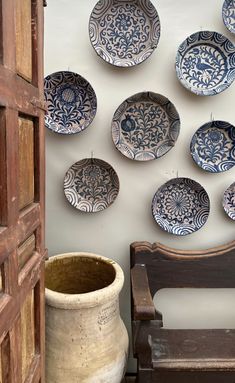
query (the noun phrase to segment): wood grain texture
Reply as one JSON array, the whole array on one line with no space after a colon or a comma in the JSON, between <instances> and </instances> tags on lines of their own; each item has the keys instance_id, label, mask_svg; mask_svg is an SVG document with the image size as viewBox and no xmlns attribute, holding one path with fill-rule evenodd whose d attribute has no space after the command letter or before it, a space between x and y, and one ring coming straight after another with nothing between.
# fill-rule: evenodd
<instances>
[{"instance_id":1,"label":"wood grain texture","mask_svg":"<svg viewBox=\"0 0 235 383\"><path fill-rule=\"evenodd\" d=\"M4 262L7 257L14 249L16 245L18 246L22 243L35 231L39 228L40 224L40 218L42 214L40 204L38 203L33 203L21 211L17 223L14 227L4 228L0 233L0 244L1 242L0 251L0 264ZM15 243L11 242L13 237L15 239ZM37 237L36 240L37 243Z\"/></svg>"},{"instance_id":2,"label":"wood grain texture","mask_svg":"<svg viewBox=\"0 0 235 383\"><path fill-rule=\"evenodd\" d=\"M148 279L146 270L145 265L135 265L131 270L131 277L133 296L133 316L135 320L148 320L155 319L155 307L150 293Z\"/></svg>"},{"instance_id":3,"label":"wood grain texture","mask_svg":"<svg viewBox=\"0 0 235 383\"><path fill-rule=\"evenodd\" d=\"M133 349L134 355L138 360L137 383L199 383L235 383L235 330L231 329L181 330L177 329L166 329L162 328L161 320L151 319L151 297L159 290L163 288L187 287L196 288L235 288L235 241L227 244L206 250L192 251L178 250L167 247L159 243L136 242L131 245L132 302L132 319Z\"/></svg>"},{"instance_id":4,"label":"wood grain texture","mask_svg":"<svg viewBox=\"0 0 235 383\"><path fill-rule=\"evenodd\" d=\"M2 376L2 362L0 357L0 383L3 383ZM1 354L1 344L0 346L0 356Z\"/></svg>"},{"instance_id":5,"label":"wood grain texture","mask_svg":"<svg viewBox=\"0 0 235 383\"><path fill-rule=\"evenodd\" d=\"M9 333L7 333L1 345L1 372L2 378L1 376L2 382L3 383L11 383L11 373L10 354L10 340Z\"/></svg>"},{"instance_id":6,"label":"wood grain texture","mask_svg":"<svg viewBox=\"0 0 235 383\"><path fill-rule=\"evenodd\" d=\"M4 264L0 266L0 297L1 299L1 295L4 291L4 278L3 280L4 272Z\"/></svg>"},{"instance_id":7,"label":"wood grain texture","mask_svg":"<svg viewBox=\"0 0 235 383\"><path fill-rule=\"evenodd\" d=\"M4 0L0 2L1 26L0 44L1 48L1 61L2 65L12 72L15 72L16 59L15 30L15 23L13 18L12 20L12 16L15 12L15 0L10 0L4 1Z\"/></svg>"},{"instance_id":8,"label":"wood grain texture","mask_svg":"<svg viewBox=\"0 0 235 383\"><path fill-rule=\"evenodd\" d=\"M235 269L234 265L235 251L235 240L229 244L201 251L194 251L176 250L157 243L152 245L146 242L134 243L131 246L131 265L138 264L145 264L148 278L150 291L152 296L160 289L165 288L187 287L202 288L230 288L235 287Z\"/></svg>"},{"instance_id":9,"label":"wood grain texture","mask_svg":"<svg viewBox=\"0 0 235 383\"><path fill-rule=\"evenodd\" d=\"M22 354L20 336L21 338L21 328L20 317L18 314L17 316L12 327L9 332L10 338L10 355L11 377L11 383L13 382L17 382L22 383L21 376L21 365L22 367L21 354Z\"/></svg>"},{"instance_id":10,"label":"wood grain texture","mask_svg":"<svg viewBox=\"0 0 235 383\"><path fill-rule=\"evenodd\" d=\"M0 214L0 265L4 265L3 279L4 293L0 295L0 331L2 378L2 383L44 383L44 258L46 254L44 246L44 190L45 186L44 133L43 62L43 0L2 0L0 4L0 90L0 105L3 112L0 116L0 177L1 197L0 204L3 208ZM35 194L34 185L36 185L37 203L33 203Z\"/></svg>"},{"instance_id":11,"label":"wood grain texture","mask_svg":"<svg viewBox=\"0 0 235 383\"><path fill-rule=\"evenodd\" d=\"M28 205L34 201L34 126L33 121L25 118L19 118L19 209L21 209Z\"/></svg>"},{"instance_id":12,"label":"wood grain texture","mask_svg":"<svg viewBox=\"0 0 235 383\"><path fill-rule=\"evenodd\" d=\"M34 313L34 294L32 290L27 296L25 301L21 310L21 339L22 361L22 381L24 382L29 372L30 367L33 361L35 353L35 336Z\"/></svg>"},{"instance_id":13,"label":"wood grain texture","mask_svg":"<svg viewBox=\"0 0 235 383\"><path fill-rule=\"evenodd\" d=\"M19 270L21 270L25 265L32 255L35 250L35 245L36 243L35 236L33 233L27 240L23 242L18 249L18 258Z\"/></svg>"},{"instance_id":14,"label":"wood grain texture","mask_svg":"<svg viewBox=\"0 0 235 383\"><path fill-rule=\"evenodd\" d=\"M17 72L22 76L29 81L33 80L32 79L32 38L31 15L32 12L31 7L31 0L16 0L16 64Z\"/></svg>"},{"instance_id":15,"label":"wood grain texture","mask_svg":"<svg viewBox=\"0 0 235 383\"><path fill-rule=\"evenodd\" d=\"M145 376L148 372L144 370L140 372L142 373L143 379L138 381L138 383L144 382L145 383L186 383L235 383L235 373L232 371L197 371L195 374L195 371L177 371L177 373L175 371L165 371L153 370L150 376L150 380L146 380Z\"/></svg>"},{"instance_id":16,"label":"wood grain texture","mask_svg":"<svg viewBox=\"0 0 235 383\"><path fill-rule=\"evenodd\" d=\"M6 160L6 133L5 126L6 128L5 120L4 109L0 107L0 225L6 225L7 223L7 191Z\"/></svg>"},{"instance_id":17,"label":"wood grain texture","mask_svg":"<svg viewBox=\"0 0 235 383\"><path fill-rule=\"evenodd\" d=\"M0 65L0 87L2 91L0 94L0 105L6 105L10 108L13 108L17 106L17 110L21 113L25 114L29 114L33 116L39 116L39 110L45 111L45 105L43 95L39 92L38 88L34 87L31 83L26 82L24 79L19 76L17 76L11 71L4 67ZM11 90L14 89L14 92Z\"/></svg>"},{"instance_id":18,"label":"wood grain texture","mask_svg":"<svg viewBox=\"0 0 235 383\"><path fill-rule=\"evenodd\" d=\"M216 329L208 330L197 330L199 329L190 330L160 329L154 328L150 333L151 338L152 360L153 368L173 369L177 370L190 369L199 370L203 367L204 369L213 370L220 365L220 368L235 370L235 330Z\"/></svg>"}]
</instances>

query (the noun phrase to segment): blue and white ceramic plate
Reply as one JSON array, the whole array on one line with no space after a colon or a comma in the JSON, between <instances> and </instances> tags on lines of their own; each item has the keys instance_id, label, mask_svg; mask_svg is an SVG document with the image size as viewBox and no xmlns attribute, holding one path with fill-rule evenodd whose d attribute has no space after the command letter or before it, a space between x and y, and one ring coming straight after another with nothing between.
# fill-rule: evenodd
<instances>
[{"instance_id":1,"label":"blue and white ceramic plate","mask_svg":"<svg viewBox=\"0 0 235 383\"><path fill-rule=\"evenodd\" d=\"M179 47L176 58L176 73L179 80L185 88L198 95L206 96L215 95L223 91L231 85L235 77L235 47L233 43L220 33L208 31L202 31L190 35Z\"/></svg>"},{"instance_id":2,"label":"blue and white ceramic plate","mask_svg":"<svg viewBox=\"0 0 235 383\"><path fill-rule=\"evenodd\" d=\"M174 105L164 96L151 92L142 92L134 95L124 101L118 108L113 116L112 125L112 139L117 149L124 155L132 160L145 161L157 159L165 154L174 146L179 134L180 128L180 120L179 115Z\"/></svg>"},{"instance_id":3,"label":"blue and white ceramic plate","mask_svg":"<svg viewBox=\"0 0 235 383\"><path fill-rule=\"evenodd\" d=\"M152 213L155 220L163 230L176 235L184 236L197 231L205 224L209 215L210 207L210 203L208 195L204 188L200 184L193 180L188 178L176 178L170 180L161 186L154 195L152 202Z\"/></svg>"},{"instance_id":4,"label":"blue and white ceramic plate","mask_svg":"<svg viewBox=\"0 0 235 383\"><path fill-rule=\"evenodd\" d=\"M45 126L54 132L68 135L81 132L88 127L95 117L97 106L97 101L95 92L89 82L81 76L79 74L67 71L59 71L61 72L56 72L47 76L44 81L44 92L47 110L45 118Z\"/></svg>"},{"instance_id":5,"label":"blue and white ceramic plate","mask_svg":"<svg viewBox=\"0 0 235 383\"><path fill-rule=\"evenodd\" d=\"M235 127L229 123L224 121L212 121L205 124L198 129L195 133L191 141L190 148L192 157L198 166L205 170L209 172L216 173L226 171L232 168L235 164Z\"/></svg>"},{"instance_id":6,"label":"blue and white ceramic plate","mask_svg":"<svg viewBox=\"0 0 235 383\"><path fill-rule=\"evenodd\" d=\"M118 195L119 189L119 181L116 171L106 162L100 159L88 158L74 163L68 170L65 175L64 182L64 192L69 203L77 209L84 212L98 212L103 210L112 204Z\"/></svg>"},{"instance_id":7,"label":"blue and white ceramic plate","mask_svg":"<svg viewBox=\"0 0 235 383\"><path fill-rule=\"evenodd\" d=\"M139 64L148 58L153 52L157 46L160 36L160 23L157 11L150 0L99 0L95 6L91 14L89 22L89 31L91 43L98 55L107 62L118 67L124 67L133 66Z\"/></svg>"},{"instance_id":8,"label":"blue and white ceramic plate","mask_svg":"<svg viewBox=\"0 0 235 383\"><path fill-rule=\"evenodd\" d=\"M235 0L225 0L223 4L222 11L222 13L223 21L225 25L230 32L235 33Z\"/></svg>"},{"instance_id":9,"label":"blue and white ceramic plate","mask_svg":"<svg viewBox=\"0 0 235 383\"><path fill-rule=\"evenodd\" d=\"M223 202L222 200L223 207L226 213L231 219L235 221L235 182L233 182L226 190L224 193L223 198Z\"/></svg>"}]
</instances>

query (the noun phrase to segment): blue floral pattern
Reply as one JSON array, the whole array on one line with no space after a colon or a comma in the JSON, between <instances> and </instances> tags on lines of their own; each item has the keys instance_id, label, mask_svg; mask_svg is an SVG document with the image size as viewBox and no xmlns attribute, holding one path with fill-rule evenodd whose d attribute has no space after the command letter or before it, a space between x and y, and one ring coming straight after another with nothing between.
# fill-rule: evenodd
<instances>
[{"instance_id":1,"label":"blue floral pattern","mask_svg":"<svg viewBox=\"0 0 235 383\"><path fill-rule=\"evenodd\" d=\"M111 166L103 160L90 158L91 159L84 159L77 162L70 167L66 173L64 180L64 189L65 195L70 204L80 211L87 212L97 212L103 210L112 204L118 195L119 189L119 180L117 174Z\"/></svg>"},{"instance_id":2,"label":"blue floral pattern","mask_svg":"<svg viewBox=\"0 0 235 383\"><path fill-rule=\"evenodd\" d=\"M118 66L132 66L140 63L149 57L157 46L160 35L160 23L157 11L149 0L129 0L125 1L121 0L100 0L95 6L90 17L89 28L91 42L98 55L111 64Z\"/></svg>"},{"instance_id":3,"label":"blue floral pattern","mask_svg":"<svg viewBox=\"0 0 235 383\"><path fill-rule=\"evenodd\" d=\"M235 221L235 182L228 187L224 193L223 200L223 207L226 213L231 219Z\"/></svg>"},{"instance_id":4,"label":"blue floral pattern","mask_svg":"<svg viewBox=\"0 0 235 383\"><path fill-rule=\"evenodd\" d=\"M213 121L205 124L197 130L193 137L191 141L190 148L192 157L198 166L207 171L216 173L225 171L231 169L235 164L235 127L229 123L224 121Z\"/></svg>"},{"instance_id":5,"label":"blue floral pattern","mask_svg":"<svg viewBox=\"0 0 235 383\"><path fill-rule=\"evenodd\" d=\"M235 33L235 0L225 0L223 4L222 13L223 20L225 25L230 32Z\"/></svg>"},{"instance_id":6,"label":"blue floral pattern","mask_svg":"<svg viewBox=\"0 0 235 383\"><path fill-rule=\"evenodd\" d=\"M198 95L214 95L223 91L234 81L235 75L235 47L231 41L221 34L214 32L206 31L202 31L189 36L179 47L176 58L176 72L179 80L189 90Z\"/></svg>"},{"instance_id":7,"label":"blue floral pattern","mask_svg":"<svg viewBox=\"0 0 235 383\"><path fill-rule=\"evenodd\" d=\"M172 103L165 96L151 92L142 92L132 96L123 102L115 112L112 122L112 137L115 145L120 152L129 158L134 160L145 161L152 160L160 157L169 151L174 146L179 134L180 126L180 121L178 113Z\"/></svg>"},{"instance_id":8,"label":"blue floral pattern","mask_svg":"<svg viewBox=\"0 0 235 383\"><path fill-rule=\"evenodd\" d=\"M44 81L44 92L47 109L47 112L45 118L45 123L46 127L55 132L63 134L71 134L78 133L87 128L95 117L97 106L97 101L95 93L90 84L81 76L75 73L67 71L62 71L60 72L56 72L46 77Z\"/></svg>"},{"instance_id":9,"label":"blue floral pattern","mask_svg":"<svg viewBox=\"0 0 235 383\"><path fill-rule=\"evenodd\" d=\"M167 182L158 189L153 198L152 203L152 213L155 220L161 228L170 233L183 236L190 234L200 229L206 222L209 215L210 207L210 203L208 195L205 190L200 184L193 180L188 178L175 178Z\"/></svg>"}]
</instances>

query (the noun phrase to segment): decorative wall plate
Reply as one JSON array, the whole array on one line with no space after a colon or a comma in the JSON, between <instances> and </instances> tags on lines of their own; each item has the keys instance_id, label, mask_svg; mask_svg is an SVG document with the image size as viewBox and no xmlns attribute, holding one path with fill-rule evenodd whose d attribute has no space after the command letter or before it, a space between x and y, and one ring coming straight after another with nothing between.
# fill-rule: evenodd
<instances>
[{"instance_id":1,"label":"decorative wall plate","mask_svg":"<svg viewBox=\"0 0 235 383\"><path fill-rule=\"evenodd\" d=\"M222 200L223 207L226 213L231 219L235 221L235 182L233 182L226 190L224 193L223 198L223 202Z\"/></svg>"},{"instance_id":2,"label":"decorative wall plate","mask_svg":"<svg viewBox=\"0 0 235 383\"><path fill-rule=\"evenodd\" d=\"M99 0L95 6L91 14L89 22L89 31L91 43L98 55L107 62L118 67L124 67L133 66L141 63L149 57L157 46L160 36L160 21L156 10L152 3L148 0Z\"/></svg>"},{"instance_id":3,"label":"decorative wall plate","mask_svg":"<svg viewBox=\"0 0 235 383\"><path fill-rule=\"evenodd\" d=\"M155 220L161 228L170 233L183 236L190 234L198 230L206 223L210 209L210 203L208 195L204 188L200 184L193 180L188 178L175 178L167 182L160 187L155 194L152 201L152 213Z\"/></svg>"},{"instance_id":4,"label":"decorative wall plate","mask_svg":"<svg viewBox=\"0 0 235 383\"><path fill-rule=\"evenodd\" d=\"M61 72L56 72L47 76L44 81L44 92L47 109L47 112L45 118L45 123L46 127L55 132L63 134L71 134L78 133L87 128L95 117L97 106L97 101L95 93L88 81L81 76L79 74L67 71L59 71Z\"/></svg>"},{"instance_id":5,"label":"decorative wall plate","mask_svg":"<svg viewBox=\"0 0 235 383\"><path fill-rule=\"evenodd\" d=\"M180 128L180 119L177 111L174 105L164 96L151 92L142 92L134 95L124 101L118 108L113 116L112 125L112 138L117 149L124 155L132 160L145 161L156 159L162 156L166 153L174 146L179 134Z\"/></svg>"},{"instance_id":6,"label":"decorative wall plate","mask_svg":"<svg viewBox=\"0 0 235 383\"><path fill-rule=\"evenodd\" d=\"M106 162L99 159L87 158L74 163L68 170L65 175L64 182L64 193L70 204L80 211L87 212L97 212L103 210L113 203L117 196L119 191L119 179L114 169Z\"/></svg>"},{"instance_id":7,"label":"decorative wall plate","mask_svg":"<svg viewBox=\"0 0 235 383\"><path fill-rule=\"evenodd\" d=\"M223 4L222 11L222 13L223 21L225 25L230 32L235 33L235 0L225 0Z\"/></svg>"},{"instance_id":8,"label":"decorative wall plate","mask_svg":"<svg viewBox=\"0 0 235 383\"><path fill-rule=\"evenodd\" d=\"M195 133L191 141L190 148L192 157L198 166L207 171L215 173L221 172L231 169L235 164L235 127L229 123L224 121L213 121L205 124L198 129Z\"/></svg>"},{"instance_id":9,"label":"decorative wall plate","mask_svg":"<svg viewBox=\"0 0 235 383\"><path fill-rule=\"evenodd\" d=\"M184 87L196 94L199 95L205 96L218 94L228 88L234 80L235 76L235 47L232 42L220 33L208 31L202 31L190 35L179 47L176 58L176 73L178 78Z\"/></svg>"}]
</instances>

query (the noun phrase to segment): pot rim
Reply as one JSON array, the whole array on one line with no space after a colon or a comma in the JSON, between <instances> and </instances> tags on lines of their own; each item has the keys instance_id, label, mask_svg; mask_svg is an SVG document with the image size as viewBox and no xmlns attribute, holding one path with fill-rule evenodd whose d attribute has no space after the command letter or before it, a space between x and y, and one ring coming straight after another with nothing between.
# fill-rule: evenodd
<instances>
[{"instance_id":1,"label":"pot rim","mask_svg":"<svg viewBox=\"0 0 235 383\"><path fill-rule=\"evenodd\" d=\"M52 263L58 259L62 258L79 257L92 258L92 259L110 264L114 268L115 272L115 277L113 282L109 285L103 288L91 292L76 294L68 294L55 291L45 287L45 300L47 305L58 308L65 309L77 309L94 307L105 303L118 297L124 283L124 274L121 268L118 263L111 259L94 253L84 252L72 252L68 253L64 253L55 255L50 257L45 264L45 268L50 263Z\"/></svg>"}]
</instances>

